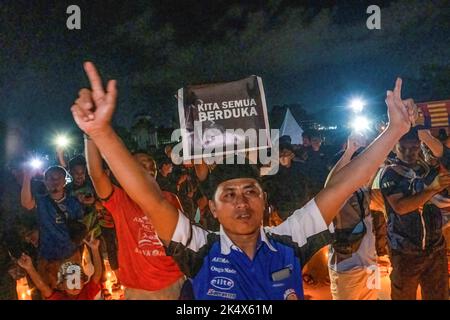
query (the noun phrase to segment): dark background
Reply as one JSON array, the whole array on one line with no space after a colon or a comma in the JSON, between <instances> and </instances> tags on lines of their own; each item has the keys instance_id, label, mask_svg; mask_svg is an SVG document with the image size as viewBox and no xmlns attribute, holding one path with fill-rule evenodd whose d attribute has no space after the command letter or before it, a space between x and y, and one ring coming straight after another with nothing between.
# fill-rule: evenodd
<instances>
[{"instance_id":1,"label":"dark background","mask_svg":"<svg viewBox=\"0 0 450 320\"><path fill-rule=\"evenodd\" d=\"M95 62L104 77L118 79L119 105L115 120L117 126L130 127L138 114L148 114L155 125L169 128L177 124L176 90L184 85L234 80L254 74L262 77L269 107L288 104L295 105L293 113L310 116L317 121L343 123L347 111L345 107L352 96L361 95L367 100L370 113L379 115L385 112L384 99L386 89L392 88L397 74L404 78L404 95L422 101L450 99L450 0L427 1L417 0L375 1L236 1L232 0L98 1L44 1L2 0L0 4L0 96L1 106L0 133L3 137L16 134L24 135L27 149L48 146L55 132L71 130L78 133L70 113L70 108L80 88L87 85L81 63L88 59ZM366 29L367 6L374 3L381 7L381 30ZM66 8L75 3L81 8L81 30L68 30Z\"/></svg>"}]
</instances>

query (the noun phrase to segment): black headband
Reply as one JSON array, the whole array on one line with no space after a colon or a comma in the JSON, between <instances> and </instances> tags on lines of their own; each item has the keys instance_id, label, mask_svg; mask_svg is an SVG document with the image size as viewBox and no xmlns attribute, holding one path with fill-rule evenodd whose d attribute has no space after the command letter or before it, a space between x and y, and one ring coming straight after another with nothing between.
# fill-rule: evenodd
<instances>
[{"instance_id":1,"label":"black headband","mask_svg":"<svg viewBox=\"0 0 450 320\"><path fill-rule=\"evenodd\" d=\"M218 186L222 183L229 180L243 178L248 178L255 179L259 184L260 180L260 176L259 171L256 165L244 164L228 164L225 163L217 165L215 169L211 172L208 178L206 187L204 191L208 199L212 200L216 191Z\"/></svg>"}]
</instances>

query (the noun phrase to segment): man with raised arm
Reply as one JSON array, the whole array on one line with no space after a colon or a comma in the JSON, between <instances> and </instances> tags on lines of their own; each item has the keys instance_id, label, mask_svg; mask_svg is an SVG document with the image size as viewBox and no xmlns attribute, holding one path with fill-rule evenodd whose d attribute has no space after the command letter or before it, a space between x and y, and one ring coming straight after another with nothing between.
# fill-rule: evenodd
<instances>
[{"instance_id":1,"label":"man with raised arm","mask_svg":"<svg viewBox=\"0 0 450 320\"><path fill-rule=\"evenodd\" d=\"M403 136L397 144L394 150L396 157L391 165L387 166L380 178L380 188L384 199L387 215L387 236L389 244L392 269L390 274L391 282L391 300L416 300L417 288L420 284L423 300L447 300L449 295L448 278L448 265L446 245L442 232L442 216L441 211L433 202L438 194L450 186L450 176L447 171L449 167L450 150L444 146L426 130L421 131L411 130L408 134ZM437 166L431 166L423 161L421 157L421 141L426 145L432 154L439 162ZM439 161L445 167L444 173L440 170Z\"/></svg>"},{"instance_id":2,"label":"man with raised arm","mask_svg":"<svg viewBox=\"0 0 450 320\"><path fill-rule=\"evenodd\" d=\"M71 109L76 123L95 143L124 190L143 210L151 220L159 237L185 274L191 279L195 298L200 299L294 299L303 297L301 268L316 251L330 242L331 236L328 226L349 196L366 182L384 160L401 136L408 132L414 119L412 105L401 99L401 79L397 79L394 91L388 91L386 100L390 122L386 130L360 155L338 171L319 194L280 225L273 228L262 228L262 220L266 204L266 194L258 183L259 175L248 165L224 165L214 170L210 180L210 189L214 194L209 203L212 212L221 224L220 233L212 233L194 225L164 198L155 180L138 165L112 128L111 121L116 105L117 92L115 80L109 81L105 91L100 77L92 63L86 62L84 67L91 84L91 90L83 89Z\"/></svg>"},{"instance_id":3,"label":"man with raised arm","mask_svg":"<svg viewBox=\"0 0 450 320\"><path fill-rule=\"evenodd\" d=\"M125 288L124 295L126 300L174 300L178 299L185 278L172 257L167 257L164 248L156 233L151 220L142 210L127 194L122 188L113 184L102 166L102 158L94 142L86 136L85 141L85 151L87 159L88 171L96 191L103 205L111 214L114 220L119 248L118 252L119 268L118 276L121 283ZM156 175L156 164L152 157L144 153L135 153L133 157L146 173L153 177ZM182 208L176 196L168 192L163 192L163 196L177 208Z\"/></svg>"}]
</instances>

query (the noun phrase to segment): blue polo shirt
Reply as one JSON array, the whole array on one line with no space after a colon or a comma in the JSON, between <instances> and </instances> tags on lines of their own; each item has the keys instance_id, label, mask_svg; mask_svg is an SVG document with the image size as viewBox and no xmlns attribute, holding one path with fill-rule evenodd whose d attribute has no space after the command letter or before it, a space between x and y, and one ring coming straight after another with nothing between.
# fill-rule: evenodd
<instances>
[{"instance_id":1,"label":"blue polo shirt","mask_svg":"<svg viewBox=\"0 0 450 320\"><path fill-rule=\"evenodd\" d=\"M60 260L68 258L74 254L76 248L74 243L71 241L67 224L67 219L75 220L79 220L83 218L82 206L75 197L68 196L58 204L63 211L67 212L67 217L58 214L55 208L52 204L52 201L48 195L36 197L36 204L40 237L39 240L39 255L47 260Z\"/></svg>"},{"instance_id":2,"label":"blue polo shirt","mask_svg":"<svg viewBox=\"0 0 450 320\"><path fill-rule=\"evenodd\" d=\"M303 299L303 293L301 269L306 263L320 248L330 243L331 234L313 198L303 209L296 210L285 222L276 227L261 228L254 258L250 259L247 255L230 240L222 227L218 233L210 232L197 225L192 225L188 218L180 213L178 223L170 244L167 249L167 254L172 256L182 270L191 280L195 299L208 300L266 300Z\"/></svg>"}]
</instances>

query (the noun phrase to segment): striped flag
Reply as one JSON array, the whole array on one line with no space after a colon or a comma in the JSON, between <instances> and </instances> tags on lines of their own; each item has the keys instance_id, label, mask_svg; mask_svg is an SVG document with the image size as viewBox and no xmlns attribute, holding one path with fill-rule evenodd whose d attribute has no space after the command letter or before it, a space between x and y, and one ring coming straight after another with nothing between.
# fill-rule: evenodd
<instances>
[{"instance_id":1,"label":"striped flag","mask_svg":"<svg viewBox=\"0 0 450 320\"><path fill-rule=\"evenodd\" d=\"M425 128L450 127L450 100L446 100L444 101L437 101L421 103L417 103L418 111L418 118L416 121L416 127Z\"/></svg>"}]
</instances>

